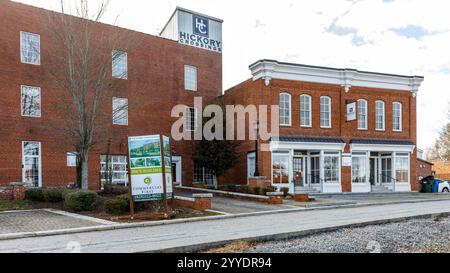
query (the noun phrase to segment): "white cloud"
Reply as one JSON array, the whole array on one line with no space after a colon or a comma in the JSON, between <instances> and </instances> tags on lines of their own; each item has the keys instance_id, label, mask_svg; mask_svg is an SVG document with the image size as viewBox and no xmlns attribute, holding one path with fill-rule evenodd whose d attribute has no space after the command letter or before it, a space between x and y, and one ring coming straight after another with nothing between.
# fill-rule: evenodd
<instances>
[{"instance_id":1,"label":"white cloud","mask_svg":"<svg viewBox=\"0 0 450 273\"><path fill-rule=\"evenodd\" d=\"M424 75L426 79L418 98L418 137L419 147L430 147L447 118L446 113L450 96L450 19L448 15L450 0L397 0L393 1L371 0L360 1L334 0L311 0L307 1L281 0L274 1L270 0L154 0L150 1L134 0L112 0L112 8L110 14L120 14L119 25L156 35L165 23L177 5L224 19L224 88L228 88L250 77L248 65L259 59L268 58L300 63L338 67L349 67L357 69L390 73ZM20 0L24 2L48 8L56 4L58 0ZM428 35L417 37L410 37L402 35L401 31L408 28L423 31Z\"/></svg>"}]
</instances>

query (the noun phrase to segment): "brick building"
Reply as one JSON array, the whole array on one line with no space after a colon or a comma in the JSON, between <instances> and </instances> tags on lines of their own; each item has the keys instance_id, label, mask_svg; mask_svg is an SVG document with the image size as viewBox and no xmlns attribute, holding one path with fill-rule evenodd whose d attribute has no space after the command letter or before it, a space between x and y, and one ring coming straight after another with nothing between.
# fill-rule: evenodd
<instances>
[{"instance_id":1,"label":"brick building","mask_svg":"<svg viewBox=\"0 0 450 273\"><path fill-rule=\"evenodd\" d=\"M194 97L202 97L204 103L220 97L229 105L279 106L280 134L258 145L258 162L260 173L278 188L289 187L291 192L301 191L340 192L401 191L417 190L416 135L416 95L424 77L395 75L285 63L268 60L261 60L251 65L252 78L230 89L222 97L222 20L180 8L177 8L158 37L104 24L98 25L98 31L109 33L121 32L141 41L131 52L121 52L120 62L112 62L110 75L120 88L111 91L101 121L108 136L92 149L89 162L89 188L98 189L103 183L102 176L107 158L112 161L113 183L127 184L127 136L159 134L170 136L172 124L179 118L170 117L174 105L186 105L186 130L196 131L196 122L202 121L194 106ZM47 30L41 23L49 11L5 0L0 0L0 55L0 66L5 70L0 75L0 149L0 187L17 180L39 187L64 187L75 180L74 148L57 129L64 126L56 108L65 91L56 87L46 76L54 53ZM187 186L197 183L214 185L216 181L209 171L192 163L191 156L193 141L172 141L173 175L175 182ZM255 142L245 139L240 147L241 162L222 179L221 183L245 184L255 174ZM119 120L113 118L114 107L129 105ZM28 45L38 46L38 53L27 50ZM270 150L260 150L264 143ZM247 124L247 132L253 129Z\"/></svg>"},{"instance_id":2,"label":"brick building","mask_svg":"<svg viewBox=\"0 0 450 273\"><path fill-rule=\"evenodd\" d=\"M351 69L339 69L278 62L271 60L261 60L251 65L250 69L253 77L225 92L224 99L228 104L279 106L280 131L278 137L273 137L268 141L259 142L270 146L269 151L262 151L260 145L258 149L258 163L261 176L268 178L276 188L289 187L291 192L352 192L395 191L399 192L417 190L416 160L416 97L419 87L424 79L418 76L405 76L359 71ZM227 180L244 184L254 174L255 144L251 141L242 141L241 154L248 154L228 175Z\"/></svg>"},{"instance_id":3,"label":"brick building","mask_svg":"<svg viewBox=\"0 0 450 273\"><path fill-rule=\"evenodd\" d=\"M2 70L0 77L0 150L0 186L4 186L13 181L25 181L29 186L64 187L77 179L73 153L74 147L66 141L67 136L60 134L58 128L64 126L56 108L65 91L57 88L47 77L46 71L54 57L53 46L50 41L48 30L43 24L50 11L6 0L0 0L0 66ZM163 38L103 24L99 24L97 31L111 33L123 32L133 39L140 40L139 45L130 52L124 52L118 65L112 63L110 74L121 88L110 93L101 122L105 127L108 136L96 145L91 152L89 163L89 189L99 189L101 182L101 175L108 150L113 166L113 182L123 184L127 182L126 149L128 136L159 134L170 136L172 123L178 119L170 117L173 106L180 104L188 106L193 104L194 96L201 96L206 100L220 96L222 92L222 68L221 37L215 38L212 48L208 43L207 35L203 35L202 43L190 43L186 36L179 40L165 31ZM221 20L179 8L178 7L165 29L172 31L183 30L183 37L193 30L192 20L196 18L209 25L210 37L221 35ZM188 141L172 142L173 165L175 182L192 181L194 167L189 159L193 143ZM129 107L120 120L113 120L112 116L113 108L125 103ZM117 77L117 69L125 69L126 77ZM188 19L190 23L182 24L180 18ZM32 52L28 50L31 45L39 49ZM109 149L107 141L112 141Z\"/></svg>"}]
</instances>

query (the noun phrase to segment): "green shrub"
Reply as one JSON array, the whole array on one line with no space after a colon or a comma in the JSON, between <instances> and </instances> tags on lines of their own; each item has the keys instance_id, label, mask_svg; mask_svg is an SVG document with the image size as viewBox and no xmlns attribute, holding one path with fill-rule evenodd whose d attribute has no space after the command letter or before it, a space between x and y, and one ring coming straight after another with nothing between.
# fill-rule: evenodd
<instances>
[{"instance_id":1,"label":"green shrub","mask_svg":"<svg viewBox=\"0 0 450 273\"><path fill-rule=\"evenodd\" d=\"M118 215L124 214L125 213L130 210L129 209L129 196L120 196L115 198L107 200L104 204L104 211L109 214Z\"/></svg>"},{"instance_id":2,"label":"green shrub","mask_svg":"<svg viewBox=\"0 0 450 273\"><path fill-rule=\"evenodd\" d=\"M253 189L253 193L256 195L260 195L261 191L261 188L259 187L254 187Z\"/></svg>"},{"instance_id":3,"label":"green shrub","mask_svg":"<svg viewBox=\"0 0 450 273\"><path fill-rule=\"evenodd\" d=\"M276 192L276 190L277 192L276 187L270 186L263 189L263 195L267 195L267 193L272 192Z\"/></svg>"},{"instance_id":4,"label":"green shrub","mask_svg":"<svg viewBox=\"0 0 450 273\"><path fill-rule=\"evenodd\" d=\"M104 187L104 193L114 195L120 195L127 194L129 189L127 189L129 188L124 186L118 185L105 184Z\"/></svg>"},{"instance_id":5,"label":"green shrub","mask_svg":"<svg viewBox=\"0 0 450 273\"><path fill-rule=\"evenodd\" d=\"M249 186L247 185L242 185L240 188L240 192L243 193L248 194L249 192Z\"/></svg>"},{"instance_id":6,"label":"green shrub","mask_svg":"<svg viewBox=\"0 0 450 273\"><path fill-rule=\"evenodd\" d=\"M26 200L34 201L37 202L41 202L45 201L43 190L40 188L30 188L25 190L25 196Z\"/></svg>"},{"instance_id":7,"label":"green shrub","mask_svg":"<svg viewBox=\"0 0 450 273\"><path fill-rule=\"evenodd\" d=\"M63 201L64 200L63 193L65 190L66 189L56 188L46 188L48 189L44 189L43 192L44 200L47 202L54 203L58 203Z\"/></svg>"},{"instance_id":8,"label":"green shrub","mask_svg":"<svg viewBox=\"0 0 450 273\"><path fill-rule=\"evenodd\" d=\"M286 187L284 187L280 189L283 193L285 197L288 196L290 189Z\"/></svg>"},{"instance_id":9,"label":"green shrub","mask_svg":"<svg viewBox=\"0 0 450 273\"><path fill-rule=\"evenodd\" d=\"M85 211L90 211L94 209L96 204L97 198L98 196L96 192L79 190L81 191L79 191L71 192L66 194L65 199L65 204L67 208L68 209L76 212Z\"/></svg>"}]
</instances>

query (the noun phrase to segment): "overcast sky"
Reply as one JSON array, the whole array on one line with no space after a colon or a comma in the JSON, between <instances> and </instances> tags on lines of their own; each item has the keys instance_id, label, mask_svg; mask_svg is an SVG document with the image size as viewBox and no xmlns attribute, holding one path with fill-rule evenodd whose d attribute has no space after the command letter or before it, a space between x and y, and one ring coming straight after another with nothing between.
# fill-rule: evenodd
<instances>
[{"instance_id":1,"label":"overcast sky","mask_svg":"<svg viewBox=\"0 0 450 273\"><path fill-rule=\"evenodd\" d=\"M418 148L426 148L432 146L440 130L447 120L447 111L450 100L450 0L313 0L309 1L275 0L111 0L111 6L106 23L111 23L113 18L119 14L118 25L151 34L157 35L177 5L223 19L224 67L224 89L228 88L250 77L248 65L259 59L270 59L314 65L349 68L379 72L426 76L418 98ZM60 0L17 0L21 2L47 8L54 8ZM95 4L97 0L89 0Z\"/></svg>"}]
</instances>

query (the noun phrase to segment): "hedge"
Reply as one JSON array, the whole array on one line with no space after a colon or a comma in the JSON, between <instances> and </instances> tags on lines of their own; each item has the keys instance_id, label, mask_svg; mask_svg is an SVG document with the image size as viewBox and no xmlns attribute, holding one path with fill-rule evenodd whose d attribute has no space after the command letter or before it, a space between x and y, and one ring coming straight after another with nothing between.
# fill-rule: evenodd
<instances>
[{"instance_id":1,"label":"hedge","mask_svg":"<svg viewBox=\"0 0 450 273\"><path fill-rule=\"evenodd\" d=\"M97 198L98 196L96 192L79 190L80 191L71 192L66 194L65 198L65 202L66 208L75 212L86 211L90 211L94 209L96 204Z\"/></svg>"},{"instance_id":2,"label":"hedge","mask_svg":"<svg viewBox=\"0 0 450 273\"><path fill-rule=\"evenodd\" d=\"M44 196L43 189L39 188L27 188L25 192L25 196L26 200L28 200L38 202L44 202L45 200Z\"/></svg>"}]
</instances>

